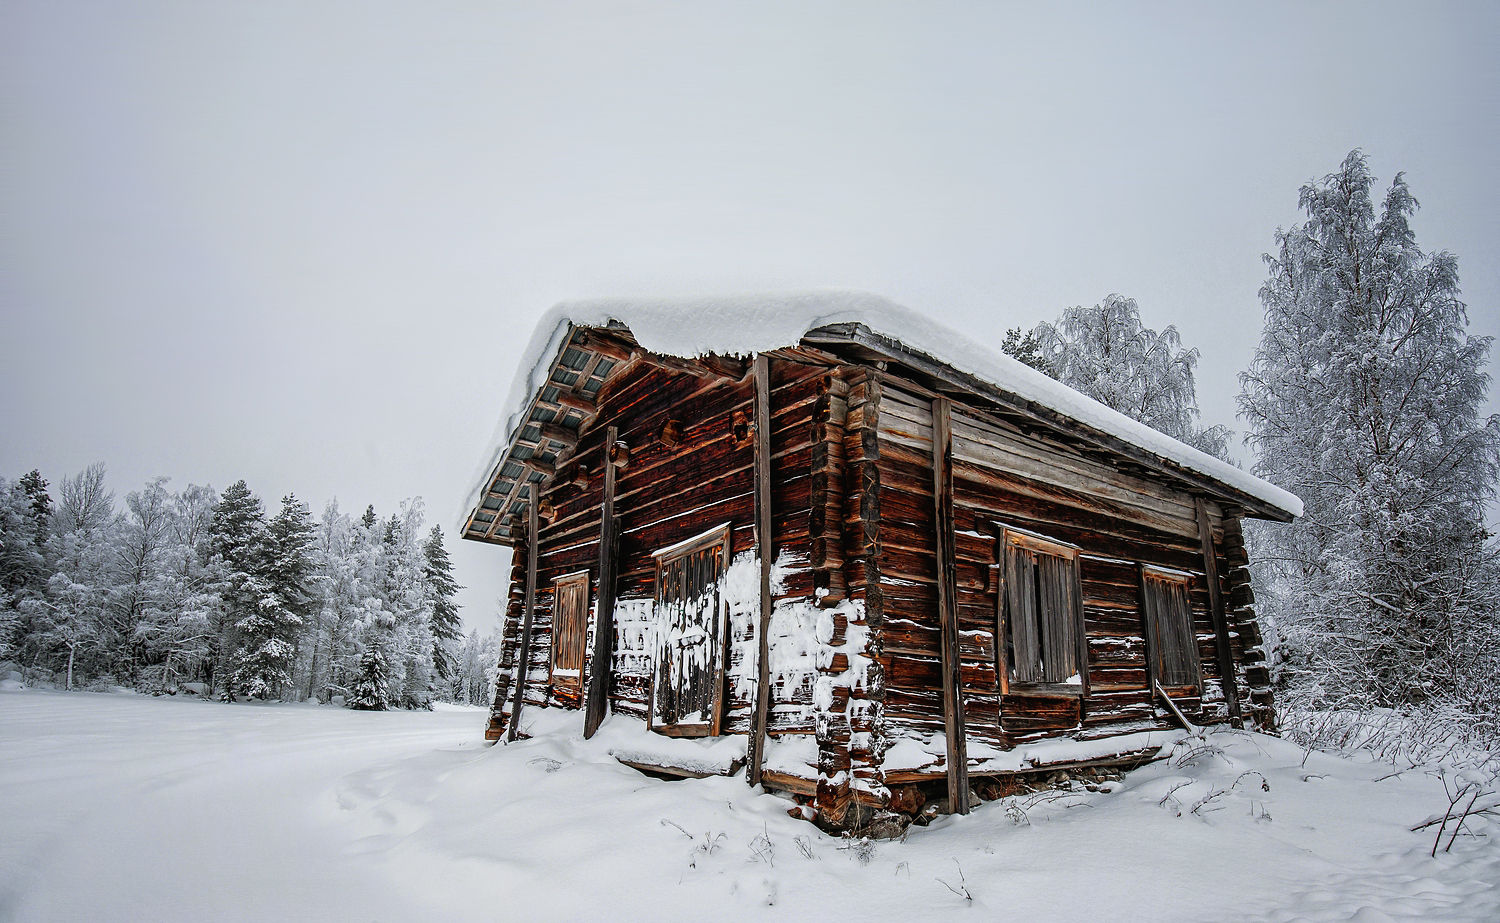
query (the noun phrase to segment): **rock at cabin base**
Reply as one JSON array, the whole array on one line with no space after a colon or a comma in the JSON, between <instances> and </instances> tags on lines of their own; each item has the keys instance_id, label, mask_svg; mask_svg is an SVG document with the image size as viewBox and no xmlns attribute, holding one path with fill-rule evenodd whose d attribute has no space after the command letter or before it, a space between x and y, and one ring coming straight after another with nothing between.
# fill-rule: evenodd
<instances>
[{"instance_id":1,"label":"rock at cabin base","mask_svg":"<svg viewBox=\"0 0 1500 923\"><path fill-rule=\"evenodd\" d=\"M868 825L857 831L858 834L872 839L897 839L903 836L913 819L906 814L890 811L878 811Z\"/></svg>"}]
</instances>

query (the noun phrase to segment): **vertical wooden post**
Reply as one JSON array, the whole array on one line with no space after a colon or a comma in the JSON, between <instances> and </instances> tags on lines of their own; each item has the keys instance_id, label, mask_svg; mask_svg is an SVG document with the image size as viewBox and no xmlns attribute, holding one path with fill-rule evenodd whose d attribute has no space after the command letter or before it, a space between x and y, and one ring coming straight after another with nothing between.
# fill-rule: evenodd
<instances>
[{"instance_id":1,"label":"vertical wooden post","mask_svg":"<svg viewBox=\"0 0 1500 923\"><path fill-rule=\"evenodd\" d=\"M617 532L615 514L616 465L614 459L614 447L618 437L618 427L608 426L604 449L604 479L600 534L599 583L594 630L594 643L590 662L584 733L586 738L591 738L605 717L610 679L613 635L613 611L615 604L617 553Z\"/></svg>"},{"instance_id":2,"label":"vertical wooden post","mask_svg":"<svg viewBox=\"0 0 1500 923\"><path fill-rule=\"evenodd\" d=\"M1201 497L1194 497L1204 565L1205 577L1209 592L1211 616L1215 631L1216 648L1222 687L1231 721L1235 726L1242 726L1242 717L1239 702L1235 667L1217 567L1217 561L1212 539L1211 523L1205 500Z\"/></svg>"},{"instance_id":3,"label":"vertical wooden post","mask_svg":"<svg viewBox=\"0 0 1500 923\"><path fill-rule=\"evenodd\" d=\"M538 514L539 484L531 483L529 489L527 543L527 571L523 607L523 626L515 674L515 687L507 736L507 742L516 740L529 663L537 573L537 559L539 539Z\"/></svg>"},{"instance_id":4,"label":"vertical wooden post","mask_svg":"<svg viewBox=\"0 0 1500 923\"><path fill-rule=\"evenodd\" d=\"M941 631L941 663L943 682L943 706L946 741L947 787L950 810L958 814L969 814L969 782L967 764L966 732L963 709L960 662L956 577L952 466L951 403L946 397L932 400L932 453L935 517L934 521L936 553L939 620Z\"/></svg>"},{"instance_id":5,"label":"vertical wooden post","mask_svg":"<svg viewBox=\"0 0 1500 923\"><path fill-rule=\"evenodd\" d=\"M756 701L747 761L747 783L753 786L761 782L768 722L770 689L768 636L773 608L770 587L775 548L772 517L771 450L770 365L768 357L760 353L754 360L754 379L756 388L754 418L755 526L757 552L760 562L760 616L758 630L758 673Z\"/></svg>"}]
</instances>

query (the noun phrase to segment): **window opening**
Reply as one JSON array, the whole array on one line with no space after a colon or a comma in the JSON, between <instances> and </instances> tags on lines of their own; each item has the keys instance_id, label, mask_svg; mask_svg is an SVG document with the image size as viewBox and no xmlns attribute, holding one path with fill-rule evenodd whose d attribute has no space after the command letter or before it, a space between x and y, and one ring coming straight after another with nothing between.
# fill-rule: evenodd
<instances>
[{"instance_id":1,"label":"window opening","mask_svg":"<svg viewBox=\"0 0 1500 923\"><path fill-rule=\"evenodd\" d=\"M1003 662L999 665L1009 691L1052 691L1075 695L1083 692L1086 662L1078 570L1078 549L1074 546L1015 529L1004 529L1000 551L1004 582L999 602L1002 644L998 646Z\"/></svg>"},{"instance_id":2,"label":"window opening","mask_svg":"<svg viewBox=\"0 0 1500 923\"><path fill-rule=\"evenodd\" d=\"M1188 573L1144 566L1141 570L1141 606L1144 618L1151 679L1165 687L1199 686L1201 671L1188 593Z\"/></svg>"}]
</instances>

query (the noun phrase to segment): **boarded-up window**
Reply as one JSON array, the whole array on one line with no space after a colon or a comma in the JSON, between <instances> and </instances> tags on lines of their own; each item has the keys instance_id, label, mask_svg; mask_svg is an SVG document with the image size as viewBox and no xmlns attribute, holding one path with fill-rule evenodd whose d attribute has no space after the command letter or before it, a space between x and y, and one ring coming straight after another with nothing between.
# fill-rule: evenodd
<instances>
[{"instance_id":1,"label":"boarded-up window","mask_svg":"<svg viewBox=\"0 0 1500 923\"><path fill-rule=\"evenodd\" d=\"M1200 666L1188 594L1188 574L1143 566L1141 576L1141 602L1145 624L1151 678L1166 687L1197 686L1200 675Z\"/></svg>"},{"instance_id":2,"label":"boarded-up window","mask_svg":"<svg viewBox=\"0 0 1500 923\"><path fill-rule=\"evenodd\" d=\"M588 611L589 575L587 571L555 579L554 584L554 596L551 682L554 687L581 692L585 647L585 635Z\"/></svg>"},{"instance_id":3,"label":"boarded-up window","mask_svg":"<svg viewBox=\"0 0 1500 923\"><path fill-rule=\"evenodd\" d=\"M725 618L720 605L720 580L726 568L730 528L726 525L657 553L655 645L651 727L662 733L683 736L716 735L720 729L720 689L723 683L723 646Z\"/></svg>"},{"instance_id":4,"label":"boarded-up window","mask_svg":"<svg viewBox=\"0 0 1500 923\"><path fill-rule=\"evenodd\" d=\"M1000 550L1004 581L1000 604L1002 673L1009 687L1062 687L1062 691L1081 691L1084 665L1082 613L1079 595L1078 548L1031 534L1006 528Z\"/></svg>"}]
</instances>

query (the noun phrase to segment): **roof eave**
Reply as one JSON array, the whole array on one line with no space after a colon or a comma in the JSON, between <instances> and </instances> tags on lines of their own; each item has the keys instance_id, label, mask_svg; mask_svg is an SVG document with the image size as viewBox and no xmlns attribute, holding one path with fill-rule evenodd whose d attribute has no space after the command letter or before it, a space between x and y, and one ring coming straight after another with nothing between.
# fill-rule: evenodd
<instances>
[{"instance_id":1,"label":"roof eave","mask_svg":"<svg viewBox=\"0 0 1500 923\"><path fill-rule=\"evenodd\" d=\"M955 368L896 339L881 334L860 323L843 323L816 328L805 333L802 344L836 352L842 347L868 351L872 355L856 357L867 360L875 357L900 364L932 380L935 390L988 402L1003 413L1020 416L1059 434L1134 463L1180 485L1189 492L1242 508L1250 517L1285 522L1294 520L1293 513L1204 473L1193 470L1105 432Z\"/></svg>"}]
</instances>

